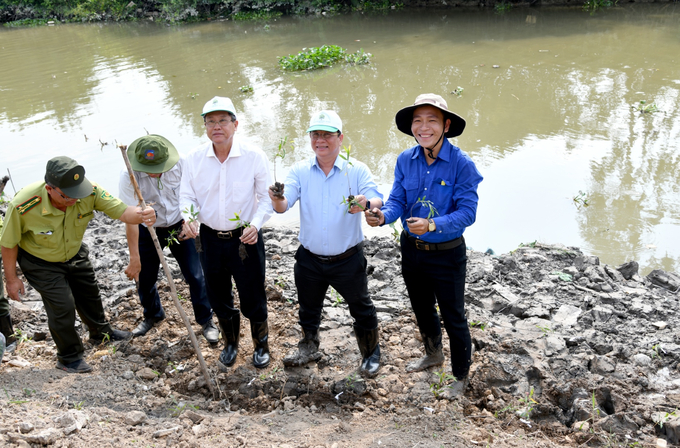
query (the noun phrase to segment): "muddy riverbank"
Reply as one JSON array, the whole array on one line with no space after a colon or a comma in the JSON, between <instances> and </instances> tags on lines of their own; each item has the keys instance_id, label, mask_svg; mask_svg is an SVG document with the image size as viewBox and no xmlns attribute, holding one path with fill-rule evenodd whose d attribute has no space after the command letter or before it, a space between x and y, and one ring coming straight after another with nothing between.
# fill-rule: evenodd
<instances>
[{"instance_id":1,"label":"muddy riverbank","mask_svg":"<svg viewBox=\"0 0 680 448\"><path fill-rule=\"evenodd\" d=\"M322 360L305 368L285 369L280 360L294 347L299 336L296 294L292 272L294 252L298 245L295 229L265 229L272 364L262 371L252 367L252 344L247 323L242 327L239 356L235 366L225 371L216 364L221 347L212 348L200 337L201 350L220 392L218 397L210 395L182 323L169 298L167 282L160 288L168 318L143 337L124 342L87 348L87 361L95 367L92 374L68 375L55 369L55 347L47 331L46 316L34 291L29 291L21 304L13 304L12 314L24 340L0 365L1 404L0 445L19 446L201 446L331 447L608 446L659 446L679 443L680 421L674 414L680 403L679 276L658 271L642 278L634 262L617 267L601 265L598 259L572 247L532 244L498 256L469 251L466 301L475 351L469 386L463 397L449 402L439 393L449 382L438 369L406 375L405 364L421 355L422 347L400 274L398 244L388 237L366 240L370 290L379 312L383 366L376 379L362 378L355 372L360 359L347 307L329 290L321 331ZM135 290L123 274L128 259L123 226L99 214L85 234L111 321L119 328L133 329L142 315ZM173 259L170 263L180 295L188 298L188 290ZM181 303L192 317L188 300Z\"/></svg>"}]
</instances>

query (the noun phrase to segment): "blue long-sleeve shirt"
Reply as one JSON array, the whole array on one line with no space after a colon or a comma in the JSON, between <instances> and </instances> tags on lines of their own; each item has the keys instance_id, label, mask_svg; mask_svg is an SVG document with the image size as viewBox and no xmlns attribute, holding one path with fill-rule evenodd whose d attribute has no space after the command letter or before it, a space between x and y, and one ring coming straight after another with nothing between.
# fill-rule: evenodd
<instances>
[{"instance_id":1,"label":"blue long-sleeve shirt","mask_svg":"<svg viewBox=\"0 0 680 448\"><path fill-rule=\"evenodd\" d=\"M472 160L467 154L445 139L436 160L428 166L422 147L418 145L402 152L398 157L395 169L395 178L391 192L385 204L381 209L385 216L385 223L388 224L400 218L404 229L408 232L406 220L412 216L427 218L429 209L416 201L424 196L426 200L432 201L437 211L433 218L436 225L436 232L428 232L420 236L408 233L426 242L437 243L451 240L462 236L464 229L475 222L478 199L477 186L483 179Z\"/></svg>"}]
</instances>

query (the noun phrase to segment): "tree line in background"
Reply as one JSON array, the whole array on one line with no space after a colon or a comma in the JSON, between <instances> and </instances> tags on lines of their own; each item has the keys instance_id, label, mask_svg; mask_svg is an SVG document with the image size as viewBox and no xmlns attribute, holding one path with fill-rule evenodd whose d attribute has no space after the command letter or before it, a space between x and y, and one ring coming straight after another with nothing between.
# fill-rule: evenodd
<instances>
[{"instance_id":1,"label":"tree line in background","mask_svg":"<svg viewBox=\"0 0 680 448\"><path fill-rule=\"evenodd\" d=\"M151 18L173 22L178 21L197 21L212 18L229 18L235 20L271 19L286 14L335 13L355 10L372 11L387 10L401 8L402 4L397 0L214 0L0 0L0 21L7 26L19 26L42 25L51 20L58 21L131 21Z\"/></svg>"}]
</instances>

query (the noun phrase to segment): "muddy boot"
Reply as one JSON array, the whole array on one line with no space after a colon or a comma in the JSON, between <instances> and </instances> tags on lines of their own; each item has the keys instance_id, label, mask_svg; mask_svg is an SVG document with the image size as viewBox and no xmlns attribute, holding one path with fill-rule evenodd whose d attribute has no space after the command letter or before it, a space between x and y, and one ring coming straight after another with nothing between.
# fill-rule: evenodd
<instances>
[{"instance_id":1,"label":"muddy boot","mask_svg":"<svg viewBox=\"0 0 680 448\"><path fill-rule=\"evenodd\" d=\"M284 366L291 367L297 367L305 365L310 362L319 360L322 358L322 354L318 350L320 344L318 334L318 332L305 332L303 329L303 337L298 344L298 348L296 352L285 357L283 361Z\"/></svg>"},{"instance_id":2,"label":"muddy boot","mask_svg":"<svg viewBox=\"0 0 680 448\"><path fill-rule=\"evenodd\" d=\"M377 327L372 330L365 330L355 325L354 329L359 348L362 356L362 360L360 368L360 373L368 375L370 377L374 376L380 368L380 358L379 331Z\"/></svg>"},{"instance_id":3,"label":"muddy boot","mask_svg":"<svg viewBox=\"0 0 680 448\"><path fill-rule=\"evenodd\" d=\"M406 368L406 372L415 372L424 370L430 367L442 365L444 361L444 357L442 349L442 334L440 333L433 337L428 336L421 332L422 337L424 344L426 355L418 360L408 364Z\"/></svg>"},{"instance_id":4,"label":"muddy boot","mask_svg":"<svg viewBox=\"0 0 680 448\"><path fill-rule=\"evenodd\" d=\"M12 353L17 345L16 337L11 317L9 314L4 316L0 316L0 332L4 335L5 339L5 351L8 353Z\"/></svg>"},{"instance_id":5,"label":"muddy boot","mask_svg":"<svg viewBox=\"0 0 680 448\"><path fill-rule=\"evenodd\" d=\"M449 385L440 393L439 397L449 400L453 400L462 396L463 396L469 384L469 376L463 376L458 378L454 376L456 378L455 382Z\"/></svg>"},{"instance_id":6,"label":"muddy boot","mask_svg":"<svg viewBox=\"0 0 680 448\"><path fill-rule=\"evenodd\" d=\"M240 314L237 314L228 319L224 319L218 318L219 323L222 330L225 346L219 357L219 362L228 367L232 366L235 363L237 355L240 329Z\"/></svg>"},{"instance_id":7,"label":"muddy boot","mask_svg":"<svg viewBox=\"0 0 680 448\"><path fill-rule=\"evenodd\" d=\"M4 355L5 349L5 338L3 333L0 333L0 364L2 361L2 359Z\"/></svg>"},{"instance_id":8,"label":"muddy boot","mask_svg":"<svg viewBox=\"0 0 680 448\"><path fill-rule=\"evenodd\" d=\"M250 322L251 326L251 333L254 347L253 358L253 363L256 368L264 368L268 366L270 362L270 358L268 340L268 323L266 319L264 322Z\"/></svg>"}]
</instances>

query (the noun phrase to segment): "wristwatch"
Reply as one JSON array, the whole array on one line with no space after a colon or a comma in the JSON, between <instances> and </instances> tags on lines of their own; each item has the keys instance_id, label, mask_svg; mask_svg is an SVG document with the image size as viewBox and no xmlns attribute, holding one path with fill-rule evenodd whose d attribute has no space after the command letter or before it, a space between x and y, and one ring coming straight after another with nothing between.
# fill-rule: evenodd
<instances>
[{"instance_id":1,"label":"wristwatch","mask_svg":"<svg viewBox=\"0 0 680 448\"><path fill-rule=\"evenodd\" d=\"M371 200L367 200L365 209L367 210L371 210L370 201Z\"/></svg>"},{"instance_id":2,"label":"wristwatch","mask_svg":"<svg viewBox=\"0 0 680 448\"><path fill-rule=\"evenodd\" d=\"M428 232L434 232L436 229L436 225L432 218L429 218L428 221L429 222L428 227Z\"/></svg>"}]
</instances>

